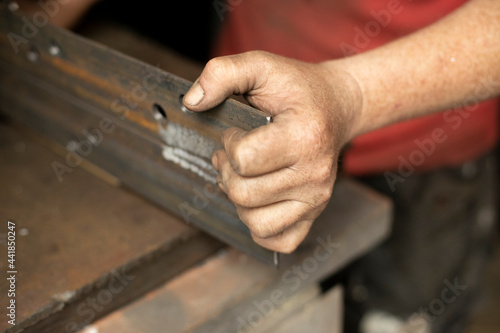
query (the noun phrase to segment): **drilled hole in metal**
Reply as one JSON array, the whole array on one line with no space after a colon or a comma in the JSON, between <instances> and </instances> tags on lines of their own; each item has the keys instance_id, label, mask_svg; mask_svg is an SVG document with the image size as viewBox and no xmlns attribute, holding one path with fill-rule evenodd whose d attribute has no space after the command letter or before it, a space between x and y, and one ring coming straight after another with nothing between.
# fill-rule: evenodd
<instances>
[{"instance_id":1,"label":"drilled hole in metal","mask_svg":"<svg viewBox=\"0 0 500 333\"><path fill-rule=\"evenodd\" d=\"M54 41L51 41L49 45L48 51L52 56L56 56L60 54L61 53L61 49L59 45Z\"/></svg>"},{"instance_id":2,"label":"drilled hole in metal","mask_svg":"<svg viewBox=\"0 0 500 333\"><path fill-rule=\"evenodd\" d=\"M26 55L29 61L34 62L38 61L40 56L40 54L36 47L32 45L28 51Z\"/></svg>"},{"instance_id":3,"label":"drilled hole in metal","mask_svg":"<svg viewBox=\"0 0 500 333\"><path fill-rule=\"evenodd\" d=\"M179 95L179 101L180 107L183 112L190 113L190 114L194 112L186 108L183 102L183 100L184 94L180 94L182 95Z\"/></svg>"},{"instance_id":4,"label":"drilled hole in metal","mask_svg":"<svg viewBox=\"0 0 500 333\"><path fill-rule=\"evenodd\" d=\"M154 104L153 105L153 116L155 119L156 120L160 122L163 122L167 120L167 115L163 108L158 104L156 103Z\"/></svg>"}]
</instances>

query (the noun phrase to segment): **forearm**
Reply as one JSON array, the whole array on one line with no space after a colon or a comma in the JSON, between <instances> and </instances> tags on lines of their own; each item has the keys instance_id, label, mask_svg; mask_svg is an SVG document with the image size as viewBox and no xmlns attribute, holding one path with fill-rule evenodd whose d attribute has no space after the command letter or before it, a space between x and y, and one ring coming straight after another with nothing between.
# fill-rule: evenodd
<instances>
[{"instance_id":1,"label":"forearm","mask_svg":"<svg viewBox=\"0 0 500 333\"><path fill-rule=\"evenodd\" d=\"M212 161L214 167L220 174L217 180L219 186L235 204L240 218L249 228L254 240L261 245L274 251L291 252L301 243L315 219L321 212L330 198L337 173L338 153L347 141L358 135L395 122L450 107L469 99L487 99L500 93L500 2L496 0L476 0L436 24L378 49L353 57L316 64L307 63L260 51L250 52L212 59L208 62L199 78L184 97L184 105L195 112L211 109L232 94L244 94L249 103L273 116L273 122L248 132L235 128L227 129L221 138L225 149L215 152Z\"/></svg>"},{"instance_id":2,"label":"forearm","mask_svg":"<svg viewBox=\"0 0 500 333\"><path fill-rule=\"evenodd\" d=\"M475 101L484 100L500 94L500 2L496 0L473 0L447 17L432 25L406 37L369 52L340 60L329 61L322 64L334 72L341 70L347 71L358 82L361 92L362 106L359 113L353 116L355 120L348 139L395 122L454 107L465 101Z\"/></svg>"}]
</instances>

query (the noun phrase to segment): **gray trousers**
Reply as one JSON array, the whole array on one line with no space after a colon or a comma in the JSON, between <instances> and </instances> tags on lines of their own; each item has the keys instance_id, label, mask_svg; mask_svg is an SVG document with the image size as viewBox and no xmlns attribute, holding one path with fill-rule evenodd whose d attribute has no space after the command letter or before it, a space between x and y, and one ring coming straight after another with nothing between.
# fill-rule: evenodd
<instances>
[{"instance_id":1,"label":"gray trousers","mask_svg":"<svg viewBox=\"0 0 500 333\"><path fill-rule=\"evenodd\" d=\"M392 198L395 206L392 236L387 241L353 265L348 271L346 300L348 305L345 311L350 311L349 305L356 307L362 312L373 310L385 311L407 320L413 320L417 314L430 323L433 333L457 333L462 331L470 314L480 297L485 267L488 261L496 232L497 214L497 168L495 156L490 154L479 159L454 168L444 168L410 176L391 189L385 177L381 176L360 179L366 184Z\"/></svg>"}]
</instances>

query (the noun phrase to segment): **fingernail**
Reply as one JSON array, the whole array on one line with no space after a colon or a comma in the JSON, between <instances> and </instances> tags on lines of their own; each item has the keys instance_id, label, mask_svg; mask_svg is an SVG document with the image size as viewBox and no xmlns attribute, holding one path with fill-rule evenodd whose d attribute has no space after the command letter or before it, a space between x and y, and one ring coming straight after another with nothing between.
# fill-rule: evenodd
<instances>
[{"instance_id":1,"label":"fingernail","mask_svg":"<svg viewBox=\"0 0 500 333\"><path fill-rule=\"evenodd\" d=\"M217 171L219 171L218 158L217 154L213 154L212 159L212 163L214 167Z\"/></svg>"},{"instance_id":2,"label":"fingernail","mask_svg":"<svg viewBox=\"0 0 500 333\"><path fill-rule=\"evenodd\" d=\"M227 193L227 191L225 185L223 183L221 175L218 175L216 179L216 181L219 187L223 192Z\"/></svg>"},{"instance_id":3,"label":"fingernail","mask_svg":"<svg viewBox=\"0 0 500 333\"><path fill-rule=\"evenodd\" d=\"M189 105L194 106L198 105L200 103L204 96L204 92L200 84L199 84L197 80L194 85L191 88L186 94L184 97L184 102Z\"/></svg>"}]
</instances>

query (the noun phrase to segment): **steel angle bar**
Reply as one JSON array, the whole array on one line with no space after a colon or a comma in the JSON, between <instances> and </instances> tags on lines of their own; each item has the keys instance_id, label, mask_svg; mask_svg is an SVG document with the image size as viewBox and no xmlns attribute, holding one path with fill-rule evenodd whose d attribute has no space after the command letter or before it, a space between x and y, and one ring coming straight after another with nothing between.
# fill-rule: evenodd
<instances>
[{"instance_id":1,"label":"steel angle bar","mask_svg":"<svg viewBox=\"0 0 500 333\"><path fill-rule=\"evenodd\" d=\"M181 99L192 83L188 81L63 29L31 21L20 13L11 11L5 3L0 3L0 109L3 114L32 128L67 148L68 152L63 162L53 162L54 176L63 182L79 164L83 157L116 177L126 186L217 238L269 264L274 264L275 254L254 243L247 228L239 219L234 206L218 188L215 181L216 173L210 162L211 154L221 146L220 137L223 130L232 126L248 130L268 124L267 114L230 99L206 113L192 113L182 107Z\"/></svg>"}]
</instances>

